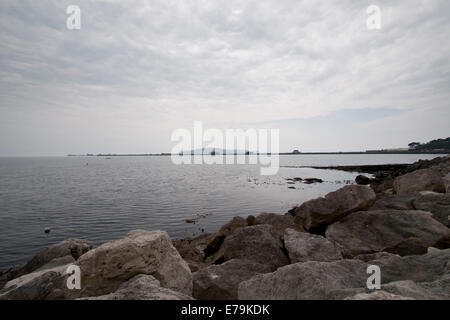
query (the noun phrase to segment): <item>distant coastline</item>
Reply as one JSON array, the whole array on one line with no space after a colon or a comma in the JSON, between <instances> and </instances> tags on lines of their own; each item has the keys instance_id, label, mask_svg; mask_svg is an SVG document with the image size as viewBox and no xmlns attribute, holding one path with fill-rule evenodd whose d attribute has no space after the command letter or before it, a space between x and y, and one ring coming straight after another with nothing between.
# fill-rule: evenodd
<instances>
[{"instance_id":1,"label":"distant coastline","mask_svg":"<svg viewBox=\"0 0 450 320\"><path fill-rule=\"evenodd\" d=\"M351 152L307 152L295 153L291 152L273 153L251 153L250 155L289 155L294 155L298 156L305 155L323 155L358 154L422 154L450 154L450 150L442 150L420 151L413 150L403 151L380 150L376 151ZM171 156L171 153L151 153L147 154L69 154L66 156L73 157L117 157L140 156ZM246 155L244 154L226 154L227 156L240 155ZM197 156L200 155L210 155L205 153L206 154L193 154ZM214 156L223 156L223 154L217 154ZM190 155L189 153L184 155Z\"/></svg>"}]
</instances>

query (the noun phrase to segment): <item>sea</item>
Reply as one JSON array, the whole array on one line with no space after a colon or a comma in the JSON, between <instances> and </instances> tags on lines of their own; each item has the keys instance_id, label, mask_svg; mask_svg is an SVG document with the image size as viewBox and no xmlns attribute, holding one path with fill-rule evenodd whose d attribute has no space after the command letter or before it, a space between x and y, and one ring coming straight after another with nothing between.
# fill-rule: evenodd
<instances>
[{"instance_id":1,"label":"sea","mask_svg":"<svg viewBox=\"0 0 450 320\"><path fill-rule=\"evenodd\" d=\"M245 217L266 212L283 214L307 200L319 197L352 183L359 173L307 168L292 168L296 166L326 166L412 163L420 159L430 159L440 156L429 154L322 154L318 155L280 155L280 169L276 175L267 176L261 175L260 166L251 164L190 164L174 165L170 156L60 157L42 157L0 158L0 271L23 265L43 248L67 238L78 238L91 240L97 246L105 242L121 238L133 229L164 230L174 239L199 235L204 232L214 232L235 216ZM299 182L290 185L286 179L295 177L323 179L323 183L306 184ZM50 227L49 234L43 231Z\"/></svg>"}]
</instances>

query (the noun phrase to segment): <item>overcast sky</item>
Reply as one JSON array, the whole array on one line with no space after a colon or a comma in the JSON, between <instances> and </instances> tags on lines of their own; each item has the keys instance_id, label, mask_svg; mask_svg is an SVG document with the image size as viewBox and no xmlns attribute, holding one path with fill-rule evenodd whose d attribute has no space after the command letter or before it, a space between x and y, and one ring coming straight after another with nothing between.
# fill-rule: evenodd
<instances>
[{"instance_id":1,"label":"overcast sky","mask_svg":"<svg viewBox=\"0 0 450 320\"><path fill-rule=\"evenodd\" d=\"M166 152L172 149L171 134L177 128L192 129L194 120L202 120L206 128L280 128L281 152L298 148L302 151L354 151L405 146L412 141L426 141L450 136L450 0L363 1L337 0L216 1L174 0L146 1L104 0L94 1L0 0L0 156L27 155L64 155L68 153L129 153ZM66 7L72 3L81 7L81 30L66 29ZM368 30L366 9L373 3L381 8L381 30Z\"/></svg>"}]
</instances>

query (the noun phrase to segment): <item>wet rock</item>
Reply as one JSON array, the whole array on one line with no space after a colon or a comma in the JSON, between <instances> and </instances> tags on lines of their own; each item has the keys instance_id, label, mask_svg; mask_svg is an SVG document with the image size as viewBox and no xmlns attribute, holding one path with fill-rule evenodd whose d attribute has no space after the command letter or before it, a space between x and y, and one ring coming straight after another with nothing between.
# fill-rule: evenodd
<instances>
[{"instance_id":1,"label":"wet rock","mask_svg":"<svg viewBox=\"0 0 450 320\"><path fill-rule=\"evenodd\" d=\"M366 176L362 175L358 175L355 179L355 182L359 185L369 185L372 181L372 179Z\"/></svg>"},{"instance_id":2,"label":"wet rock","mask_svg":"<svg viewBox=\"0 0 450 320\"><path fill-rule=\"evenodd\" d=\"M237 291L239 283L248 279L258 274L271 272L271 268L268 266L246 260L234 259L219 265L213 265L193 274L193 294L194 298L202 300L233 300L237 299Z\"/></svg>"},{"instance_id":3,"label":"wet rock","mask_svg":"<svg viewBox=\"0 0 450 320\"><path fill-rule=\"evenodd\" d=\"M288 253L289 257L291 263L314 261L332 261L339 260L343 258L338 248L331 242L321 236L302 232L298 232L292 229L285 229L284 241L285 247Z\"/></svg>"},{"instance_id":4,"label":"wet rock","mask_svg":"<svg viewBox=\"0 0 450 320\"><path fill-rule=\"evenodd\" d=\"M268 265L274 270L279 267L288 264L289 262L287 257L283 250L283 244L273 227L269 225L258 225L242 228L236 231L225 239L224 244L224 254L225 260L240 259L253 261L262 264Z\"/></svg>"},{"instance_id":5,"label":"wet rock","mask_svg":"<svg viewBox=\"0 0 450 320\"><path fill-rule=\"evenodd\" d=\"M296 223L303 225L305 229L313 232L330 224L340 219L353 212L367 209L376 201L376 196L373 190L365 186L349 185L328 194L324 197L319 198L308 201L299 206L296 210Z\"/></svg>"},{"instance_id":6,"label":"wet rock","mask_svg":"<svg viewBox=\"0 0 450 320\"><path fill-rule=\"evenodd\" d=\"M375 210L356 212L351 214L327 228L326 233L326 238L338 244L344 257L353 257L361 254L365 254L383 251L404 255L422 253L426 253L428 247L433 246L441 248L448 245L450 237L450 230L446 227L434 219L430 213L422 211L406 210Z\"/></svg>"},{"instance_id":7,"label":"wet rock","mask_svg":"<svg viewBox=\"0 0 450 320\"><path fill-rule=\"evenodd\" d=\"M141 275L134 276L134 277L120 285L117 291L109 294L95 297L82 298L79 300L193 300L193 298L189 296L167 288L161 287L160 283L157 279L150 275Z\"/></svg>"},{"instance_id":8,"label":"wet rock","mask_svg":"<svg viewBox=\"0 0 450 320\"><path fill-rule=\"evenodd\" d=\"M303 183L308 184L319 183L323 183L323 180L318 178L305 178L304 180L303 178Z\"/></svg>"},{"instance_id":9,"label":"wet rock","mask_svg":"<svg viewBox=\"0 0 450 320\"><path fill-rule=\"evenodd\" d=\"M106 243L97 248L90 251L82 256L76 263L81 269L82 296L97 296L111 293L117 290L122 283L139 274L151 275L160 281L162 286L188 295L192 295L192 276L189 267L173 246L170 238L165 231L153 231L135 230L130 232L122 239Z\"/></svg>"}]
</instances>

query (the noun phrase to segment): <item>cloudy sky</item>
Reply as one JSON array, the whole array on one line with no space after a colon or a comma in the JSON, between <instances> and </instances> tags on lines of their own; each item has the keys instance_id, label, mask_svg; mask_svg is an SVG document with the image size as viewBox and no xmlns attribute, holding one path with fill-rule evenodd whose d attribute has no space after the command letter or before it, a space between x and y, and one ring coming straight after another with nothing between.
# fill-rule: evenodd
<instances>
[{"instance_id":1,"label":"cloudy sky","mask_svg":"<svg viewBox=\"0 0 450 320\"><path fill-rule=\"evenodd\" d=\"M278 0L274 1L194 0L135 1L131 0L54 0L0 0L0 156L29 155L64 155L68 153L108 152L121 153L167 152L172 149L171 134L177 128L192 129L194 120L201 120L206 128L279 128L282 152L298 148L304 151L354 151L405 146L412 141L426 141L450 136L450 0L363 1L337 0ZM81 30L66 29L66 7L73 4L81 8ZM381 30L368 30L366 8L373 3L381 8Z\"/></svg>"}]
</instances>

